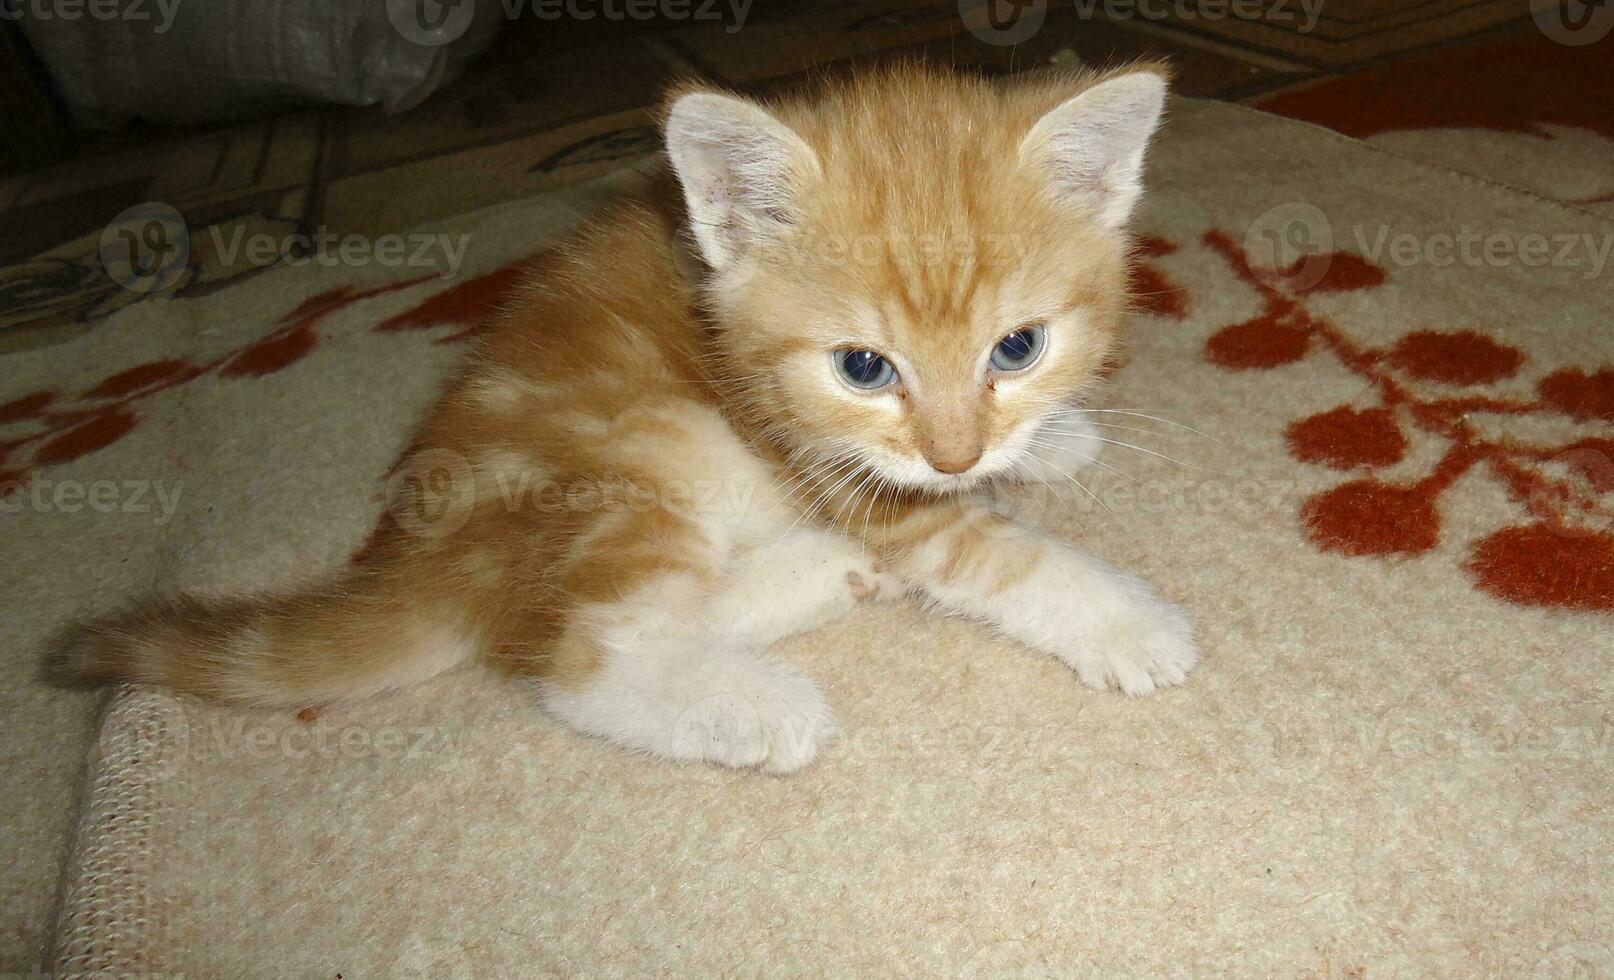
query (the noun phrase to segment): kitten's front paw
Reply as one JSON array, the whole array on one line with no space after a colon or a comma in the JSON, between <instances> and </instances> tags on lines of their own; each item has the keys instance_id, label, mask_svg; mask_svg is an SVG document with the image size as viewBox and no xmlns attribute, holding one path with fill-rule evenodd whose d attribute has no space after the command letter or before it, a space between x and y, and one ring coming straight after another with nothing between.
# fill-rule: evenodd
<instances>
[{"instance_id":1,"label":"kitten's front paw","mask_svg":"<svg viewBox=\"0 0 1614 980\"><path fill-rule=\"evenodd\" d=\"M1191 623L1185 612L1179 607L1150 596L1134 602L1088 631L1078 645L1060 655L1086 685L1098 689L1117 689L1133 697L1150 694L1160 687L1182 684L1200 658Z\"/></svg>"}]
</instances>

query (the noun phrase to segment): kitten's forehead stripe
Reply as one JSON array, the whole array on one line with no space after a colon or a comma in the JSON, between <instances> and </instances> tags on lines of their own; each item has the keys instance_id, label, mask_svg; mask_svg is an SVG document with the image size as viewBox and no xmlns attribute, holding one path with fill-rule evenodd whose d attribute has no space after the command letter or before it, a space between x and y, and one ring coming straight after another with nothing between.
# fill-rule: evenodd
<instances>
[{"instance_id":1,"label":"kitten's forehead stripe","mask_svg":"<svg viewBox=\"0 0 1614 980\"><path fill-rule=\"evenodd\" d=\"M891 248L882 249L883 280L890 285L902 315L907 322L919 322L924 315L924 311L920 297L924 293L923 284L918 284L901 268L896 255Z\"/></svg>"}]
</instances>

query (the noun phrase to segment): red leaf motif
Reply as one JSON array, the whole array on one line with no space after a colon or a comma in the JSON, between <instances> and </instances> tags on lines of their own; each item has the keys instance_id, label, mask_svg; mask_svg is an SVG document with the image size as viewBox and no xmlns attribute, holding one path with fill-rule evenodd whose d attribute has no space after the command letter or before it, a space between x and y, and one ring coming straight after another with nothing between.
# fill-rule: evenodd
<instances>
[{"instance_id":1,"label":"red leaf motif","mask_svg":"<svg viewBox=\"0 0 1614 980\"><path fill-rule=\"evenodd\" d=\"M160 360L129 369L107 378L86 393L86 397L94 399L115 398L130 394L175 377L190 367L184 360Z\"/></svg>"},{"instance_id":2,"label":"red leaf motif","mask_svg":"<svg viewBox=\"0 0 1614 980\"><path fill-rule=\"evenodd\" d=\"M275 373L295 363L310 354L318 344L318 335L310 323L303 323L290 330L277 332L245 349L231 359L220 371L220 375L226 377L260 377Z\"/></svg>"},{"instance_id":3,"label":"red leaf motif","mask_svg":"<svg viewBox=\"0 0 1614 980\"><path fill-rule=\"evenodd\" d=\"M1544 401L1557 410L1579 421L1598 419L1614 423L1614 368L1604 368L1590 375L1576 369L1565 369L1550 374L1541 380L1538 389Z\"/></svg>"},{"instance_id":4,"label":"red leaf motif","mask_svg":"<svg viewBox=\"0 0 1614 980\"><path fill-rule=\"evenodd\" d=\"M357 298L356 291L350 285L342 285L316 294L306 299L295 308L281 317L281 323L289 323L299 320L310 319L317 315L324 315L351 303Z\"/></svg>"},{"instance_id":5,"label":"red leaf motif","mask_svg":"<svg viewBox=\"0 0 1614 980\"><path fill-rule=\"evenodd\" d=\"M1187 314L1187 290L1173 283L1154 267L1141 263L1134 263L1131 270L1131 286L1134 308L1143 313L1182 320Z\"/></svg>"},{"instance_id":6,"label":"red leaf motif","mask_svg":"<svg viewBox=\"0 0 1614 980\"><path fill-rule=\"evenodd\" d=\"M349 285L339 286L314 295L305 300L294 309L281 317L281 323L291 323L297 321L312 321L323 318L358 301L393 292L413 286L432 277L428 276L418 276L366 290L358 290Z\"/></svg>"},{"instance_id":7,"label":"red leaf motif","mask_svg":"<svg viewBox=\"0 0 1614 980\"><path fill-rule=\"evenodd\" d=\"M529 267L523 263L518 263L457 284L433 295L414 308L383 321L375 328L382 332L429 328L441 325L479 325L495 312L508 298L525 276Z\"/></svg>"},{"instance_id":8,"label":"red leaf motif","mask_svg":"<svg viewBox=\"0 0 1614 980\"><path fill-rule=\"evenodd\" d=\"M1271 315L1222 329L1206 342L1206 358L1221 367L1232 369L1267 369L1298 361L1306 355L1310 344L1309 334L1303 329L1277 322Z\"/></svg>"},{"instance_id":9,"label":"red leaf motif","mask_svg":"<svg viewBox=\"0 0 1614 980\"><path fill-rule=\"evenodd\" d=\"M1454 385L1469 385L1493 382L1513 375L1524 362L1524 354L1473 331L1415 331L1404 336L1388 354L1389 362L1419 379Z\"/></svg>"},{"instance_id":10,"label":"red leaf motif","mask_svg":"<svg viewBox=\"0 0 1614 980\"><path fill-rule=\"evenodd\" d=\"M1169 240L1156 236L1142 235L1135 238L1133 245L1133 250L1136 255L1152 257L1173 254L1178 250L1178 246Z\"/></svg>"},{"instance_id":11,"label":"red leaf motif","mask_svg":"<svg viewBox=\"0 0 1614 980\"><path fill-rule=\"evenodd\" d=\"M0 405L0 424L8 423L36 417L42 413L57 397L54 392L37 392Z\"/></svg>"},{"instance_id":12,"label":"red leaf motif","mask_svg":"<svg viewBox=\"0 0 1614 980\"><path fill-rule=\"evenodd\" d=\"M1474 548L1468 566L1481 589L1499 598L1516 603L1591 611L1614 611L1614 537L1539 524L1504 529L1481 540Z\"/></svg>"},{"instance_id":13,"label":"red leaf motif","mask_svg":"<svg viewBox=\"0 0 1614 980\"><path fill-rule=\"evenodd\" d=\"M1283 277L1290 280L1296 294L1336 292L1372 288L1381 285L1386 279L1385 270L1361 256L1352 253L1335 251L1326 256L1326 267L1322 277L1315 282L1307 283L1316 263L1324 260L1315 255L1299 260L1283 273Z\"/></svg>"},{"instance_id":14,"label":"red leaf motif","mask_svg":"<svg viewBox=\"0 0 1614 980\"><path fill-rule=\"evenodd\" d=\"M1291 453L1301 461L1321 464L1336 469L1348 469L1360 466L1384 466L1399 462L1405 455L1409 446L1391 411L1385 408L1373 408L1359 411L1346 405L1290 424L1286 434Z\"/></svg>"},{"instance_id":15,"label":"red leaf motif","mask_svg":"<svg viewBox=\"0 0 1614 980\"><path fill-rule=\"evenodd\" d=\"M97 415L73 428L56 436L41 446L35 454L35 462L40 465L53 465L73 460L111 445L134 429L139 419L132 413L123 409L115 409Z\"/></svg>"},{"instance_id":16,"label":"red leaf motif","mask_svg":"<svg viewBox=\"0 0 1614 980\"><path fill-rule=\"evenodd\" d=\"M1362 480L1346 483L1310 498L1301 511L1308 533L1320 547L1354 556L1423 553L1437 543L1440 521L1432 496L1423 488L1389 485L1376 480Z\"/></svg>"}]
</instances>

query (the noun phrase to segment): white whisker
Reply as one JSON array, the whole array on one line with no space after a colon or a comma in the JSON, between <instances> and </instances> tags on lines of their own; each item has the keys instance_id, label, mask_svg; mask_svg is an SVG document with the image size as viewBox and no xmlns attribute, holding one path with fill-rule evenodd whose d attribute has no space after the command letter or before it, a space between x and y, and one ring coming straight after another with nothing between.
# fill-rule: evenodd
<instances>
[{"instance_id":1,"label":"white whisker","mask_svg":"<svg viewBox=\"0 0 1614 980\"><path fill-rule=\"evenodd\" d=\"M1215 442L1220 442L1216 438L1194 427L1169 419L1139 411L1115 409L1080 408L1064 414L1121 414L1145 418L1194 433Z\"/></svg>"},{"instance_id":2,"label":"white whisker","mask_svg":"<svg viewBox=\"0 0 1614 980\"><path fill-rule=\"evenodd\" d=\"M1066 472L1055 464L1033 453L1027 452L1034 459L1044 464L1071 482L1091 498L1112 517L1116 516L1104 501L1071 474Z\"/></svg>"},{"instance_id":3,"label":"white whisker","mask_svg":"<svg viewBox=\"0 0 1614 980\"><path fill-rule=\"evenodd\" d=\"M1184 462L1156 451L1125 442L1082 433L1071 432L1066 434L1075 438L1088 439L1131 449L1151 455L1186 468L1223 475L1230 475L1225 473L1194 464Z\"/></svg>"}]
</instances>

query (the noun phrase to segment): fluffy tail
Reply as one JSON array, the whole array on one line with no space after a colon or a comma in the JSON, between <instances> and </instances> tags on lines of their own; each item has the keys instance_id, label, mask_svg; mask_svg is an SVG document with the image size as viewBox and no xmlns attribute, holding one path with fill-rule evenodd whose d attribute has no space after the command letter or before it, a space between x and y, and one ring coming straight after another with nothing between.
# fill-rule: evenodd
<instances>
[{"instance_id":1,"label":"fluffy tail","mask_svg":"<svg viewBox=\"0 0 1614 980\"><path fill-rule=\"evenodd\" d=\"M62 650L54 667L59 679L96 684L123 681L152 684L214 700L246 705L305 707L361 698L427 679L471 657L478 647L474 632L423 603L384 593L373 586L279 599L206 600L189 597L173 600L85 627Z\"/></svg>"}]
</instances>

